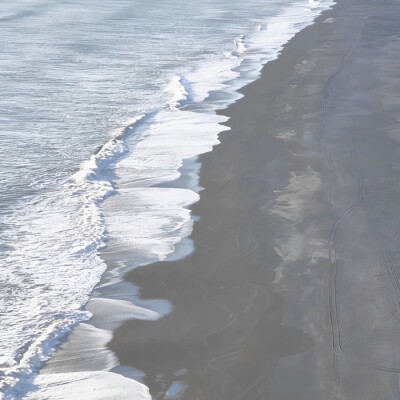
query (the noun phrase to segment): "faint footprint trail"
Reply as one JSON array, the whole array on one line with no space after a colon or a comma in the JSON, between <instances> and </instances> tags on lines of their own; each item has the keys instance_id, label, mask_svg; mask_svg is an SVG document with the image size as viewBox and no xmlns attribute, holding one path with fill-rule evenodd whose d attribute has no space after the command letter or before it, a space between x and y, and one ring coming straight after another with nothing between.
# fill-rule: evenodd
<instances>
[{"instance_id":1,"label":"faint footprint trail","mask_svg":"<svg viewBox=\"0 0 400 400\"><path fill-rule=\"evenodd\" d=\"M356 199L352 205L348 207L336 221L331 229L329 239L329 251L331 267L329 278L329 304L332 338L333 342L332 343L334 352L338 356L344 356L341 344L341 337L338 312L337 301L336 280L337 282L337 266L338 262L336 246L336 234L342 222L357 206L361 204L364 184L364 177L360 172L358 180L358 188L356 196Z\"/></svg>"},{"instance_id":2,"label":"faint footprint trail","mask_svg":"<svg viewBox=\"0 0 400 400\"><path fill-rule=\"evenodd\" d=\"M400 373L400 368L383 366L370 362L361 361L356 358L344 353L342 346L342 337L340 327L337 293L336 289L338 269L338 260L336 244L336 236L341 224L350 213L362 203L362 196L364 188L364 177L355 160L355 151L353 147L350 151L350 157L352 161L358 177L358 185L355 200L340 216L334 223L330 232L328 241L330 265L329 284L329 309L330 325L332 337L332 346L335 357L335 364L338 368L340 358L344 358L358 365L364 365L377 370L389 372ZM327 109L327 103L329 95L329 87L337 76L343 71L346 61L348 61L352 55L360 41L362 29L366 20L362 19L360 25L358 35L353 43L342 58L338 69L334 74L329 77L324 86L321 119L320 123L321 141L322 148L329 171L329 175L334 178L336 174L334 163L328 151L325 132ZM389 249L385 249L385 264L388 275L395 292L400 308L400 279L392 265L392 256ZM339 380L341 376L337 368Z\"/></svg>"},{"instance_id":3,"label":"faint footprint trail","mask_svg":"<svg viewBox=\"0 0 400 400\"><path fill-rule=\"evenodd\" d=\"M332 339L332 345L335 356L334 364L337 366L338 377L340 381L339 362L339 358L344 356L341 343L341 336L339 320L337 293L336 289L338 266L338 260L335 240L339 228L344 219L361 203L364 184L364 177L358 169L358 186L355 200L341 215L334 223L329 234L328 247L330 263L329 284L329 314ZM346 63L351 57L360 41L362 30L366 19L362 19L359 26L358 33L354 41L341 58L339 66L336 72L328 78L323 87L323 96L320 126L320 133L322 150L328 167L330 177L334 179L336 174L333 161L327 147L327 142L325 133L326 129L327 105L329 97L329 88L333 82L342 72Z\"/></svg>"}]
</instances>

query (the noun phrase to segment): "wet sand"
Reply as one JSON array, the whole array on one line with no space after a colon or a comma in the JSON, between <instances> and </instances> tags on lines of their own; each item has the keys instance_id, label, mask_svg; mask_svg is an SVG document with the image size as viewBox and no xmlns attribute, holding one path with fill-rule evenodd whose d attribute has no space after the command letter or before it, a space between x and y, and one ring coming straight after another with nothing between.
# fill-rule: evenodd
<instances>
[{"instance_id":1,"label":"wet sand","mask_svg":"<svg viewBox=\"0 0 400 400\"><path fill-rule=\"evenodd\" d=\"M400 345L399 283L400 167L399 145L400 133L399 63L400 59L400 7L397 1L344 0L289 42L279 59L264 67L262 78L243 89L244 98L228 109L230 131L220 134L221 144L202 157L201 185L205 188L192 211L200 217L191 236L197 250L181 261L157 263L133 270L126 278L139 286L142 299L167 299L173 304L173 312L156 321L130 320L117 330L109 345L122 363L146 372L145 382L155 399L177 398L184 399L280 399L363 399L399 399ZM175 396L169 388L173 382L181 382L176 387L185 389Z\"/></svg>"}]
</instances>

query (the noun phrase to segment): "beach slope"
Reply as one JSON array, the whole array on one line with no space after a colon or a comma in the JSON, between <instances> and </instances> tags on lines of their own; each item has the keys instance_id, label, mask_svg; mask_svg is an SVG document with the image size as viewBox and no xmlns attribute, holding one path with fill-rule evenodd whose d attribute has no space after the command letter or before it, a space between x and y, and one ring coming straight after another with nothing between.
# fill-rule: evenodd
<instances>
[{"instance_id":1,"label":"beach slope","mask_svg":"<svg viewBox=\"0 0 400 400\"><path fill-rule=\"evenodd\" d=\"M358 400L399 398L400 340L399 288L400 166L399 150L400 132L399 64L400 60L400 9L398 1L340 0L337 5L292 39L277 60L266 65L261 78L242 90L244 97L225 112L231 130L220 134L221 143L212 152L202 156L201 185L205 188L198 203L193 206L193 213L200 217L191 236L195 245L194 253L179 261L157 263L133 270L126 278L140 287L141 297L145 299L168 299L173 306L173 312L156 321L131 320L118 329L109 345L123 364L142 370L146 375L144 382L155 399L256 399L293 400L347 399Z\"/></svg>"}]
</instances>

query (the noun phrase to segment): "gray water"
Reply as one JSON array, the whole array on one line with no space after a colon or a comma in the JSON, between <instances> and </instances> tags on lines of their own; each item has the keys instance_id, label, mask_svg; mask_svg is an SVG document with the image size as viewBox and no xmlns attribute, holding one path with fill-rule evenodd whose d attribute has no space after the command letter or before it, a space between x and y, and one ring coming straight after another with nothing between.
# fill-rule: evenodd
<instances>
[{"instance_id":1,"label":"gray water","mask_svg":"<svg viewBox=\"0 0 400 400\"><path fill-rule=\"evenodd\" d=\"M185 1L88 1L35 1L3 2L0 14L0 62L1 84L0 109L0 161L1 185L0 202L2 211L8 211L16 201L27 195L45 190L64 177L71 173L101 145L106 141L111 130L121 126L131 117L164 105L165 99L160 94L176 70L194 67L206 58L216 56L220 51L233 50L233 41L238 35L251 31L252 27L280 8L272 1L262 1L213 1L189 2Z\"/></svg>"}]
</instances>

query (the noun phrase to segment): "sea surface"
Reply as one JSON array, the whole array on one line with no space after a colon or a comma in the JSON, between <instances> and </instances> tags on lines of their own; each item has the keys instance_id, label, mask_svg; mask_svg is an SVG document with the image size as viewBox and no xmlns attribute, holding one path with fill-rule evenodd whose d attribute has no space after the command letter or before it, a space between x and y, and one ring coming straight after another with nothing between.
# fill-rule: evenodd
<instances>
[{"instance_id":1,"label":"sea surface","mask_svg":"<svg viewBox=\"0 0 400 400\"><path fill-rule=\"evenodd\" d=\"M283 45L297 32L311 23L321 12L332 5L332 0L207 0L197 1L175 0L46 0L3 0L0 9L0 364L0 398L16 399L41 390L41 383L35 379L42 365L77 325L92 316L85 306L108 266L100 255L111 236L119 242L120 250L136 248L139 258L163 260L174 252L176 245L190 234L193 222L189 206L199 199L201 189L197 183L200 166L195 158L218 144L218 134L227 129L223 124L227 119L215 113L240 98L237 89L257 78L264 64L277 57ZM184 164L191 172L185 182L176 187L166 184L176 181ZM193 251L193 246L188 240L183 253ZM122 269L110 274L120 280ZM147 318L158 317L150 313Z\"/></svg>"}]
</instances>

